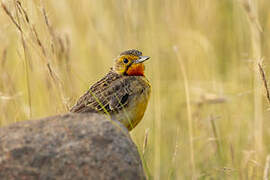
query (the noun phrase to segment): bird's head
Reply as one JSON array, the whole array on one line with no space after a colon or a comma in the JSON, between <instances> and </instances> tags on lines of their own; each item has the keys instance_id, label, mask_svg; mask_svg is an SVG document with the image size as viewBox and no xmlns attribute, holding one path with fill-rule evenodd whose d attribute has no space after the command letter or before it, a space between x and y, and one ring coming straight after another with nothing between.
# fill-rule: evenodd
<instances>
[{"instance_id":1,"label":"bird's head","mask_svg":"<svg viewBox=\"0 0 270 180\"><path fill-rule=\"evenodd\" d=\"M117 73L117 74L129 76L144 76L144 70L145 68L143 62L149 59L151 57L146 56L142 56L142 52L141 52L137 50L129 50L122 52L116 59L113 67L113 71Z\"/></svg>"}]
</instances>

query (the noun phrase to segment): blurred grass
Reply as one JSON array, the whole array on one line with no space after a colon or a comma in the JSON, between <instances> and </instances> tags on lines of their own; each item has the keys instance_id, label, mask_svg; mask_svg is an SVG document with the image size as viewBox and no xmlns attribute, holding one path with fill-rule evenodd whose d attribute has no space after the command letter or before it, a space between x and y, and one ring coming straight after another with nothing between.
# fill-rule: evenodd
<instances>
[{"instance_id":1,"label":"blurred grass","mask_svg":"<svg viewBox=\"0 0 270 180\"><path fill-rule=\"evenodd\" d=\"M249 0L190 1L186 0L177 1L147 0L85 1L46 0L42 3L34 0L23 1L21 5L12 0L2 1L22 30L21 33L1 7L0 16L0 125L3 126L14 122L66 112L89 86L103 76L110 68L115 57L124 50L135 48L142 50L145 55L151 56L151 60L146 65L146 74L153 86L151 101L144 118L131 134L140 151L145 147L143 155L149 179L262 179L265 170L267 157L270 153L270 114L256 67L259 56L264 57L264 66L267 74L270 64L270 1L266 0L251 1L251 4L244 4ZM189 93L191 118L188 118L186 100ZM147 145L144 145L145 131L149 128ZM257 22L262 27L261 33L257 26ZM188 86L188 94L185 89L185 80ZM186 73L186 80L183 76L183 67ZM47 25L45 16L49 20ZM191 161L193 155L194 165Z\"/></svg>"}]
</instances>

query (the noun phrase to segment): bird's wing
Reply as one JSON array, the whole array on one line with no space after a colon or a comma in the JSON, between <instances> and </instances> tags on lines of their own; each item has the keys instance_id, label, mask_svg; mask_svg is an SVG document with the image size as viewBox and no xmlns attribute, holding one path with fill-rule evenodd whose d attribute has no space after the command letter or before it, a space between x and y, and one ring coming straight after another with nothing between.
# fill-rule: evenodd
<instances>
[{"instance_id":1,"label":"bird's wing","mask_svg":"<svg viewBox=\"0 0 270 180\"><path fill-rule=\"evenodd\" d=\"M99 112L110 113L119 111L127 105L130 99L130 97L134 93L132 89L131 87L130 89L130 84L132 81L128 79L128 77L119 76L119 75L111 73L109 73L102 79L95 84L79 99L77 103L70 111L73 112L77 113L90 112ZM135 78L130 78L133 79Z\"/></svg>"}]
</instances>

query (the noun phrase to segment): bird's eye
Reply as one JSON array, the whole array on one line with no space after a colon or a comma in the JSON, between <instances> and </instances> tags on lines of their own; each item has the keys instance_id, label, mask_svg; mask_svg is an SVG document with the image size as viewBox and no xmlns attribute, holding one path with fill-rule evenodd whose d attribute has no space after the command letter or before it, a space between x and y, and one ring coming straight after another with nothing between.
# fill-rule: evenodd
<instances>
[{"instance_id":1,"label":"bird's eye","mask_svg":"<svg viewBox=\"0 0 270 180\"><path fill-rule=\"evenodd\" d=\"M125 58L124 60L123 58L123 62L126 64L129 62L128 59Z\"/></svg>"}]
</instances>

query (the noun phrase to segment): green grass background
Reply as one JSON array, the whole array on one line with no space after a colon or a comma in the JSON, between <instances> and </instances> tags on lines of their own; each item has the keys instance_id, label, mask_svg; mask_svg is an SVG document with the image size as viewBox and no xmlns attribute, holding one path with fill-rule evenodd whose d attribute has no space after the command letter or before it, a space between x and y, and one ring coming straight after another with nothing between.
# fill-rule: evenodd
<instances>
[{"instance_id":1,"label":"green grass background","mask_svg":"<svg viewBox=\"0 0 270 180\"><path fill-rule=\"evenodd\" d=\"M4 0L4 5L17 24L21 29L21 33L2 7L0 11L0 126L29 119L33 119L65 112L75 103L76 99L86 91L90 85L105 75L111 66L115 57L124 50L135 48L152 58L146 63L146 75L152 84L152 93L149 105L142 122L130 133L142 155L148 179L261 179L268 174L267 163L267 155L270 155L270 120L269 105L265 96L265 90L259 75L256 62L264 58L263 66L267 75L270 67L270 0L264 0L244 0L177 0L82 0L47 0L43 2L32 0L22 1L21 6L13 0ZM147 136L147 144L143 142ZM49 25L45 24L48 19Z\"/></svg>"}]
</instances>

